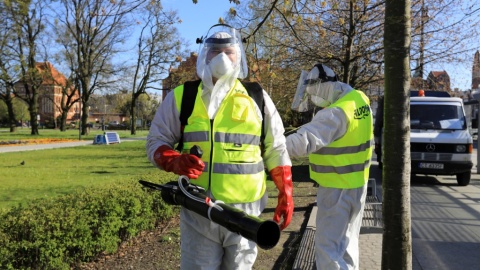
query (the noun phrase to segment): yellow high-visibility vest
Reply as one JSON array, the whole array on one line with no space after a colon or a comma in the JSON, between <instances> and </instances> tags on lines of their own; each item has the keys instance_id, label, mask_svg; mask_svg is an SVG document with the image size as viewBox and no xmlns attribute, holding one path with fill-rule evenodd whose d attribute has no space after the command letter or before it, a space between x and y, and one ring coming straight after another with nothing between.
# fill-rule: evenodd
<instances>
[{"instance_id":1,"label":"yellow high-visibility vest","mask_svg":"<svg viewBox=\"0 0 480 270\"><path fill-rule=\"evenodd\" d=\"M204 103L201 97L202 89L200 84L195 101L192 113L188 119L188 123L184 128L184 152L188 152L191 147L198 145L203 151L202 159L205 164L205 169L198 179L192 180L193 183L211 191L215 199L228 203L243 203L256 201L262 197L266 188L266 176L260 147L261 139L262 119L256 114L255 102L248 94L243 85L237 80L234 86L227 94L222 102L214 119L210 120ZM177 108L181 109L181 102L184 89L182 85L174 89L174 92Z\"/></svg>"},{"instance_id":2,"label":"yellow high-visibility vest","mask_svg":"<svg viewBox=\"0 0 480 270\"><path fill-rule=\"evenodd\" d=\"M353 90L328 107L337 107L341 109L345 112L347 120L347 130L344 136L340 138L316 152L309 155L310 169L310 177L321 186L324 187L347 189L359 188L367 183L369 176L370 161L372 154L373 134L373 128L372 123L373 119L368 97L362 92L357 90Z\"/></svg>"}]
</instances>

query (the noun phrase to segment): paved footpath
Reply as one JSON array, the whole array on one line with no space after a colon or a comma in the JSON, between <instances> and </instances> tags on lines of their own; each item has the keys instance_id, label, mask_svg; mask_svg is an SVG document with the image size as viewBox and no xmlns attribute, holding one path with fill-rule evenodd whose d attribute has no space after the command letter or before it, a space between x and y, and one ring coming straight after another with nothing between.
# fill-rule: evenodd
<instances>
[{"instance_id":1,"label":"paved footpath","mask_svg":"<svg viewBox=\"0 0 480 270\"><path fill-rule=\"evenodd\" d=\"M381 270L382 245L383 229L379 227L364 227L362 222L359 242L360 258L360 270ZM311 211L308 222L293 269L296 270L316 270L313 249L314 233L316 229L315 219L316 217L316 206ZM436 252L431 250L425 250L421 249L421 245L417 244L412 253L412 270L446 269L438 266L434 267L428 267L431 265L431 252ZM376 157L372 157L372 166L370 172L370 177L377 179L376 184L376 194L382 202L381 172L378 168ZM472 160L474 164L472 171L472 181L480 181L480 175L477 171L477 149L474 149ZM452 252L452 250L444 249L441 254L435 254L439 257ZM472 269L467 266L465 269ZM412 248L414 244L412 238Z\"/></svg>"},{"instance_id":2,"label":"paved footpath","mask_svg":"<svg viewBox=\"0 0 480 270\"><path fill-rule=\"evenodd\" d=\"M68 147L72 147L88 145L93 145L93 140L83 140L81 141L59 142L56 143L40 144L16 145L0 146L0 153L27 151L37 150L50 149ZM140 140L146 140L145 136L138 138L133 138L121 139L121 142L124 142Z\"/></svg>"},{"instance_id":3,"label":"paved footpath","mask_svg":"<svg viewBox=\"0 0 480 270\"><path fill-rule=\"evenodd\" d=\"M46 149L50 149L66 147L71 147L87 145L92 145L94 141L87 140L89 141L84 141L62 142L57 143L41 144L18 145L0 146L0 153L15 152L24 151L41 150Z\"/></svg>"}]
</instances>

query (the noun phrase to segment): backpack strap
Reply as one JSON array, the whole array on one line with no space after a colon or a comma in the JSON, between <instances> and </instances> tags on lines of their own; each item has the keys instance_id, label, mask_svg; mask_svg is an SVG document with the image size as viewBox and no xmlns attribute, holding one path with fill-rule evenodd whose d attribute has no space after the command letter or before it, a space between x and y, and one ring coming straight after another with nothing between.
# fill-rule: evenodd
<instances>
[{"instance_id":1,"label":"backpack strap","mask_svg":"<svg viewBox=\"0 0 480 270\"><path fill-rule=\"evenodd\" d=\"M178 144L176 150L181 152L183 149L183 144L184 128L188 123L188 119L192 113L195 101L199 86L201 81L197 80L195 81L188 81L184 83L184 88L182 98L180 113L180 117L179 117L181 125L181 136Z\"/></svg>"},{"instance_id":2,"label":"backpack strap","mask_svg":"<svg viewBox=\"0 0 480 270\"><path fill-rule=\"evenodd\" d=\"M249 96L255 101L261 112L262 117L261 136L261 141L260 139L262 146L265 137L264 130L264 122L263 120L265 116L264 107L263 89L261 85L257 82L249 82L243 81L241 82L247 91Z\"/></svg>"},{"instance_id":3,"label":"backpack strap","mask_svg":"<svg viewBox=\"0 0 480 270\"><path fill-rule=\"evenodd\" d=\"M184 128L188 123L188 119L192 113L195 101L199 86L201 81L197 80L195 81L188 81L184 83L184 89L182 99L180 112L181 132L181 136L178 144L176 150L181 152L183 149L183 142ZM265 114L264 109L263 89L258 82L241 82L247 91L248 95L255 101L261 112L263 120ZM263 146L263 141L265 136L264 131L264 122L262 119L261 136L261 143Z\"/></svg>"}]
</instances>

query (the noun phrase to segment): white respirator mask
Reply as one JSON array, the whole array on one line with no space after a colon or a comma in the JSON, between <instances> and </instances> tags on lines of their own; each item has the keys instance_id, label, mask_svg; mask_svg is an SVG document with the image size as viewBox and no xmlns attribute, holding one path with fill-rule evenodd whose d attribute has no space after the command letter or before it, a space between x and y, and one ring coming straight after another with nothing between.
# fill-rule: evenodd
<instances>
[{"instance_id":1,"label":"white respirator mask","mask_svg":"<svg viewBox=\"0 0 480 270\"><path fill-rule=\"evenodd\" d=\"M228 56L224 53L220 53L211 59L208 65L210 69L212 76L218 79L225 75L230 74L234 71L234 67L232 62Z\"/></svg>"}]
</instances>

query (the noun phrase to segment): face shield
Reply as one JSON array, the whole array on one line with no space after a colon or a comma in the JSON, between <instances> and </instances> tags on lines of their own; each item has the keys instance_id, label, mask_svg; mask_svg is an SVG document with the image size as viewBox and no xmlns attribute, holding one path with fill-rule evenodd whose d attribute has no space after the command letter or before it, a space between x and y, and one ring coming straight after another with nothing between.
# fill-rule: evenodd
<instances>
[{"instance_id":1,"label":"face shield","mask_svg":"<svg viewBox=\"0 0 480 270\"><path fill-rule=\"evenodd\" d=\"M307 78L308 74L308 72L303 70L301 72L300 78L298 82L297 88L292 104L291 109L294 111L301 112L305 112L313 109L314 105L311 101L306 91L305 92L306 88L305 82Z\"/></svg>"},{"instance_id":2,"label":"face shield","mask_svg":"<svg viewBox=\"0 0 480 270\"><path fill-rule=\"evenodd\" d=\"M236 78L243 79L248 75L248 71L246 59L241 37L240 32L230 26L223 24L218 24L211 27L207 33L205 38L201 38L197 39L197 43L201 43L197 60L197 75L202 79L203 85L209 89L213 89L213 81L215 80L219 83L226 85L231 85Z\"/></svg>"},{"instance_id":3,"label":"face shield","mask_svg":"<svg viewBox=\"0 0 480 270\"><path fill-rule=\"evenodd\" d=\"M292 106L292 110L300 112L305 112L311 110L316 106L322 108L326 107L335 102L338 97L341 93L341 88L336 91L335 83L339 80L334 71L324 65L318 64L309 72L302 71L302 72Z\"/></svg>"}]
</instances>

